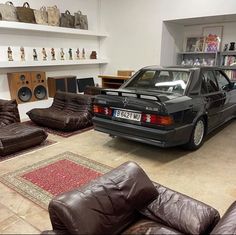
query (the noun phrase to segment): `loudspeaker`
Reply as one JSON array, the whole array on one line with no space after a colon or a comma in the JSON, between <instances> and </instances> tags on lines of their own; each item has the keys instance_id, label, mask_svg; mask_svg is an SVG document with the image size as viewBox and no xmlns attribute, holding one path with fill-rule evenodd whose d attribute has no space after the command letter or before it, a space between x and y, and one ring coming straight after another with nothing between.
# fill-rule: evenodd
<instances>
[{"instance_id":1,"label":"loudspeaker","mask_svg":"<svg viewBox=\"0 0 236 235\"><path fill-rule=\"evenodd\" d=\"M34 100L43 100L48 98L47 95L47 84L45 72L31 72L32 90Z\"/></svg>"},{"instance_id":2,"label":"loudspeaker","mask_svg":"<svg viewBox=\"0 0 236 235\"><path fill-rule=\"evenodd\" d=\"M77 93L76 84L76 76L58 76L54 77L48 77L47 81L48 83L49 98L50 97L54 97L56 93L56 91L60 91L73 93Z\"/></svg>"},{"instance_id":3,"label":"loudspeaker","mask_svg":"<svg viewBox=\"0 0 236 235\"><path fill-rule=\"evenodd\" d=\"M17 103L23 103L41 100L47 99L47 86L46 77L44 72L17 72L15 73L8 73L8 81L11 97L11 99L16 99Z\"/></svg>"},{"instance_id":4,"label":"loudspeaker","mask_svg":"<svg viewBox=\"0 0 236 235\"><path fill-rule=\"evenodd\" d=\"M29 102L33 101L32 88L31 76L29 72L23 72L21 73L8 73L8 81L11 97L11 99L16 99L17 103L22 103Z\"/></svg>"}]
</instances>

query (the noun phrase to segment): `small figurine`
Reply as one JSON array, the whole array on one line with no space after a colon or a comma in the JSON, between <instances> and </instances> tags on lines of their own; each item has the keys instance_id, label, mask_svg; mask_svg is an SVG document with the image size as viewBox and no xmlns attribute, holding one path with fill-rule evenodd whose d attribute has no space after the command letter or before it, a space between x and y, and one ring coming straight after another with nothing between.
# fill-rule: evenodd
<instances>
[{"instance_id":1,"label":"small figurine","mask_svg":"<svg viewBox=\"0 0 236 235\"><path fill-rule=\"evenodd\" d=\"M228 51L228 44L225 44L224 47L224 51Z\"/></svg>"},{"instance_id":2,"label":"small figurine","mask_svg":"<svg viewBox=\"0 0 236 235\"><path fill-rule=\"evenodd\" d=\"M8 52L7 50L8 56L8 61L13 61L13 57L11 47L8 47Z\"/></svg>"},{"instance_id":3,"label":"small figurine","mask_svg":"<svg viewBox=\"0 0 236 235\"><path fill-rule=\"evenodd\" d=\"M235 49L235 42L230 42L229 52L230 51L234 51Z\"/></svg>"},{"instance_id":4,"label":"small figurine","mask_svg":"<svg viewBox=\"0 0 236 235\"><path fill-rule=\"evenodd\" d=\"M96 51L92 51L90 57L90 59L97 59L97 52Z\"/></svg>"},{"instance_id":5,"label":"small figurine","mask_svg":"<svg viewBox=\"0 0 236 235\"><path fill-rule=\"evenodd\" d=\"M61 60L65 60L64 59L65 54L63 48L60 49L60 54Z\"/></svg>"},{"instance_id":6,"label":"small figurine","mask_svg":"<svg viewBox=\"0 0 236 235\"><path fill-rule=\"evenodd\" d=\"M80 53L79 48L77 48L76 53L77 58L79 61L80 57Z\"/></svg>"},{"instance_id":7,"label":"small figurine","mask_svg":"<svg viewBox=\"0 0 236 235\"><path fill-rule=\"evenodd\" d=\"M69 60L73 60L72 53L72 49L70 47L68 52L69 54Z\"/></svg>"},{"instance_id":8,"label":"small figurine","mask_svg":"<svg viewBox=\"0 0 236 235\"><path fill-rule=\"evenodd\" d=\"M82 59L86 59L85 53L85 49L83 47L82 54Z\"/></svg>"},{"instance_id":9,"label":"small figurine","mask_svg":"<svg viewBox=\"0 0 236 235\"><path fill-rule=\"evenodd\" d=\"M51 52L52 60L56 60L55 57L55 49L53 48L51 48Z\"/></svg>"},{"instance_id":10,"label":"small figurine","mask_svg":"<svg viewBox=\"0 0 236 235\"><path fill-rule=\"evenodd\" d=\"M47 53L45 48L42 48L43 60L46 61L47 59Z\"/></svg>"},{"instance_id":11,"label":"small figurine","mask_svg":"<svg viewBox=\"0 0 236 235\"><path fill-rule=\"evenodd\" d=\"M36 49L33 49L33 59L34 61L38 61L38 57Z\"/></svg>"},{"instance_id":12,"label":"small figurine","mask_svg":"<svg viewBox=\"0 0 236 235\"><path fill-rule=\"evenodd\" d=\"M25 61L25 54L24 47L21 47L20 49L21 57L21 61Z\"/></svg>"},{"instance_id":13,"label":"small figurine","mask_svg":"<svg viewBox=\"0 0 236 235\"><path fill-rule=\"evenodd\" d=\"M207 66L208 65L206 60L203 58L202 62L202 66Z\"/></svg>"}]
</instances>

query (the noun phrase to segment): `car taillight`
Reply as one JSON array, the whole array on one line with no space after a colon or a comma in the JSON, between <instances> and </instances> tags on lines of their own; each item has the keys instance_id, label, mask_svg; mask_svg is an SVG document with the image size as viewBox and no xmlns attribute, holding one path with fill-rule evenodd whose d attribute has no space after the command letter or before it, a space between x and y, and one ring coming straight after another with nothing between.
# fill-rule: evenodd
<instances>
[{"instance_id":1,"label":"car taillight","mask_svg":"<svg viewBox=\"0 0 236 235\"><path fill-rule=\"evenodd\" d=\"M107 116L112 116L112 109L108 107L104 107L96 105L93 105L93 112L98 114L109 115Z\"/></svg>"},{"instance_id":2,"label":"car taillight","mask_svg":"<svg viewBox=\"0 0 236 235\"><path fill-rule=\"evenodd\" d=\"M166 126L174 124L173 123L173 118L170 116L165 116L150 114L142 114L142 122L144 123L148 123L153 124Z\"/></svg>"}]
</instances>

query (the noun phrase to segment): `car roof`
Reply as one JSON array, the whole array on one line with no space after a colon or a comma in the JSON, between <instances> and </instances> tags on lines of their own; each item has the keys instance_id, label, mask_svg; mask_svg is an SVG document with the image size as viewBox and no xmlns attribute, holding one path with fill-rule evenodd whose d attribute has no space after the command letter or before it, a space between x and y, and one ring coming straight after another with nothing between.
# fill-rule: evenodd
<instances>
[{"instance_id":1,"label":"car roof","mask_svg":"<svg viewBox=\"0 0 236 235\"><path fill-rule=\"evenodd\" d=\"M162 70L166 71L164 70L173 71L179 71L188 72L200 70L204 69L205 71L205 69L210 70L216 70L221 69L220 67L206 66L200 66L196 67L190 66L160 66L154 65L152 66L148 66L141 69L142 70L155 70L159 71Z\"/></svg>"}]
</instances>

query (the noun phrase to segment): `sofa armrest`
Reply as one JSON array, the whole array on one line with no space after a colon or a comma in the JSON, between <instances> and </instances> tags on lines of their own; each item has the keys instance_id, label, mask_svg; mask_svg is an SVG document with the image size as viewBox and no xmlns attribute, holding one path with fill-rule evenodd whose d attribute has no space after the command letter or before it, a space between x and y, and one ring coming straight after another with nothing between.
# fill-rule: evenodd
<instances>
[{"instance_id":1,"label":"sofa armrest","mask_svg":"<svg viewBox=\"0 0 236 235\"><path fill-rule=\"evenodd\" d=\"M47 230L42 232L41 231L40 235L69 235L69 232L68 231L54 230Z\"/></svg>"},{"instance_id":2,"label":"sofa armrest","mask_svg":"<svg viewBox=\"0 0 236 235\"><path fill-rule=\"evenodd\" d=\"M52 226L54 230L68 231L68 233L73 234L118 234L133 222L139 215L136 210L142 208L150 203L154 199L157 197L157 192L151 181L142 169L135 163L131 162L127 162L79 188L69 192L64 193L52 199L49 205L49 213Z\"/></svg>"},{"instance_id":3,"label":"sofa armrest","mask_svg":"<svg viewBox=\"0 0 236 235\"><path fill-rule=\"evenodd\" d=\"M215 227L211 233L212 234L236 234L236 200L228 209L225 213L221 219Z\"/></svg>"},{"instance_id":4,"label":"sofa armrest","mask_svg":"<svg viewBox=\"0 0 236 235\"><path fill-rule=\"evenodd\" d=\"M162 223L179 231L186 234L206 234L210 232L219 220L220 216L217 210L201 202L180 193L174 191L156 183L154 184L158 192L157 199L152 202L149 206L144 209L140 211L143 215L157 222Z\"/></svg>"}]
</instances>

